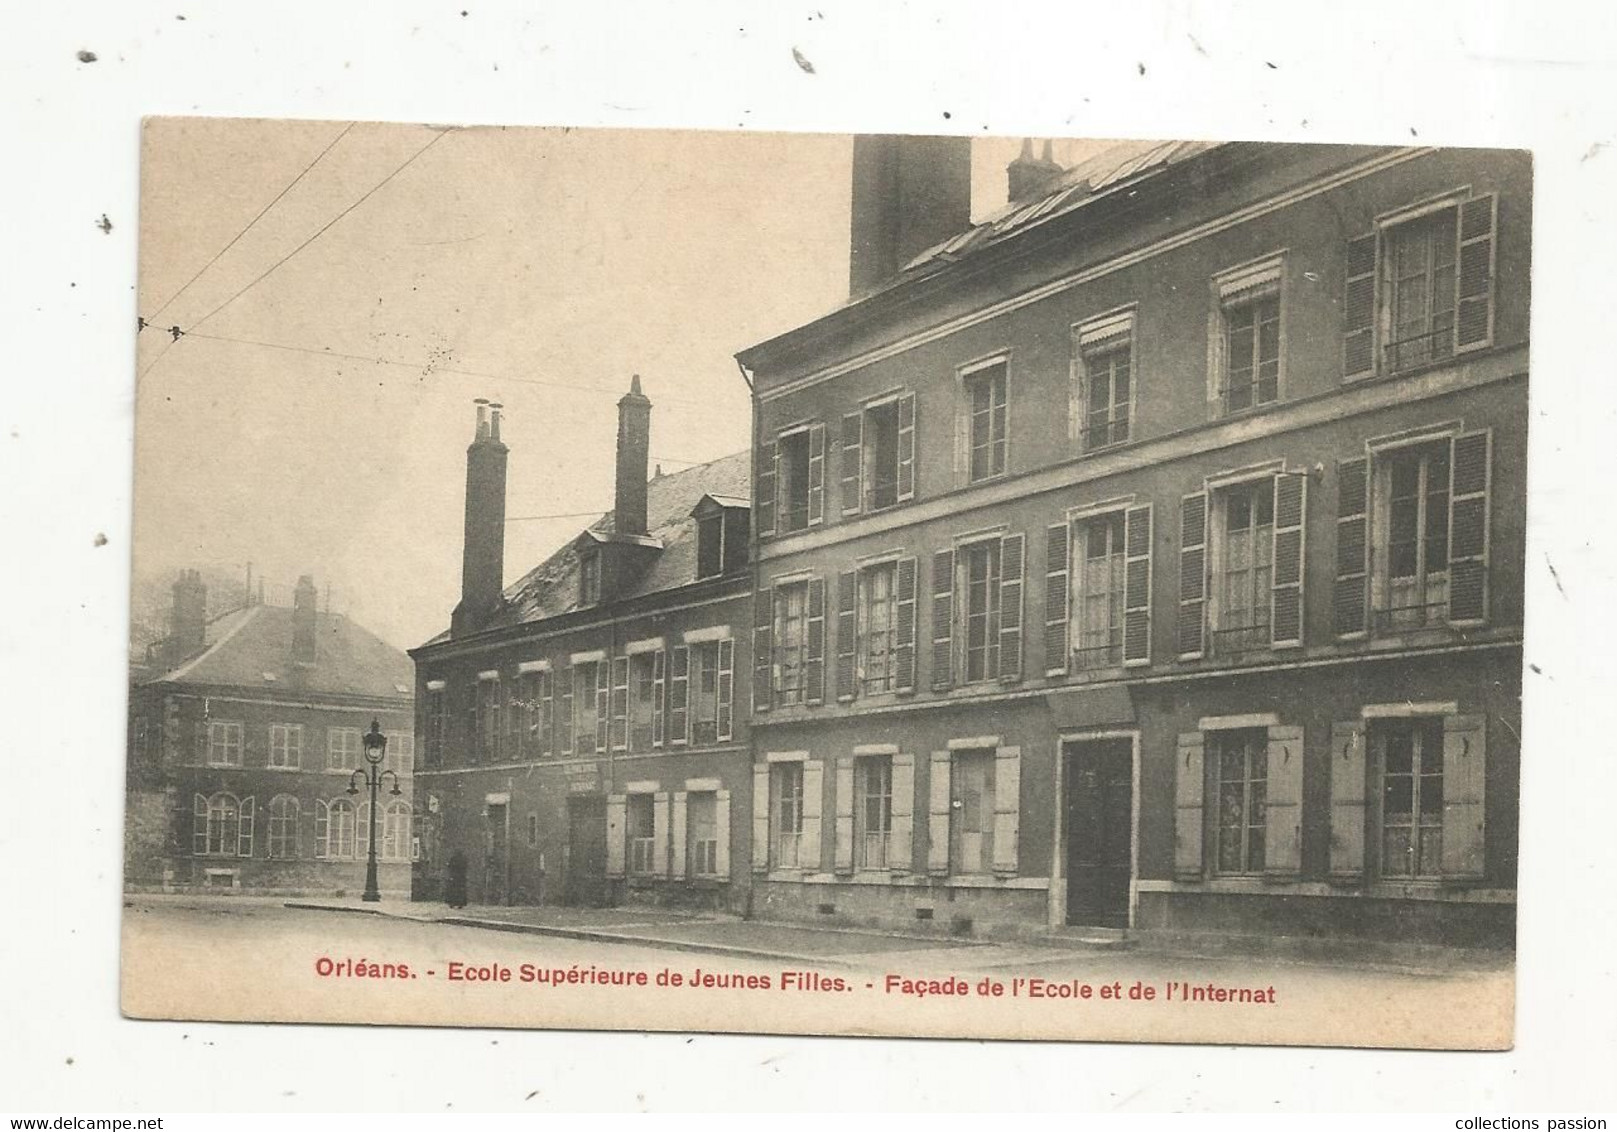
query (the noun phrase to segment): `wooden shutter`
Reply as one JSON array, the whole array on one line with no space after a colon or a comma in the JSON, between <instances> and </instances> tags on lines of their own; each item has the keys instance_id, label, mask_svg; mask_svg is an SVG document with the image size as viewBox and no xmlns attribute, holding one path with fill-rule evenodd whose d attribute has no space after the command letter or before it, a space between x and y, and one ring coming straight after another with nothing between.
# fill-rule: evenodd
<instances>
[{"instance_id":1,"label":"wooden shutter","mask_svg":"<svg viewBox=\"0 0 1617 1132\"><path fill-rule=\"evenodd\" d=\"M834 870L839 873L849 873L853 872L854 806L854 759L849 756L839 756L835 763L834 790Z\"/></svg>"},{"instance_id":2,"label":"wooden shutter","mask_svg":"<svg viewBox=\"0 0 1617 1132\"><path fill-rule=\"evenodd\" d=\"M1491 465L1491 432L1481 431L1456 436L1451 443L1449 543L1449 619L1452 624L1479 625L1486 622L1488 609L1489 495Z\"/></svg>"},{"instance_id":3,"label":"wooden shutter","mask_svg":"<svg viewBox=\"0 0 1617 1132\"><path fill-rule=\"evenodd\" d=\"M715 836L716 840L715 863L715 873L722 878L728 878L730 874L730 822L731 792L725 788L716 792L715 801ZM684 852L676 846L677 851Z\"/></svg>"},{"instance_id":4,"label":"wooden shutter","mask_svg":"<svg viewBox=\"0 0 1617 1132\"><path fill-rule=\"evenodd\" d=\"M1366 804L1367 782L1365 733L1363 721L1353 720L1333 723L1331 733L1330 768L1330 788L1331 792L1329 872L1331 880L1338 883L1355 883L1362 879L1365 869Z\"/></svg>"},{"instance_id":5,"label":"wooden shutter","mask_svg":"<svg viewBox=\"0 0 1617 1132\"><path fill-rule=\"evenodd\" d=\"M1493 334L1493 284L1495 273L1495 238L1497 223L1497 196L1488 194L1463 202L1458 211L1458 260L1456 306L1456 352L1463 352L1491 345Z\"/></svg>"},{"instance_id":6,"label":"wooden shutter","mask_svg":"<svg viewBox=\"0 0 1617 1132\"><path fill-rule=\"evenodd\" d=\"M810 872L819 872L822 865L822 820L824 785L824 760L810 759L802 764L803 801L802 808L801 843L799 865Z\"/></svg>"},{"instance_id":7,"label":"wooden shutter","mask_svg":"<svg viewBox=\"0 0 1617 1132\"><path fill-rule=\"evenodd\" d=\"M774 439L759 444L754 505L757 532L761 538L771 536L776 532L778 470L778 449Z\"/></svg>"},{"instance_id":8,"label":"wooden shutter","mask_svg":"<svg viewBox=\"0 0 1617 1132\"><path fill-rule=\"evenodd\" d=\"M733 737L734 640L727 637L718 642L718 656L716 722L716 736L719 741L730 741Z\"/></svg>"},{"instance_id":9,"label":"wooden shutter","mask_svg":"<svg viewBox=\"0 0 1617 1132\"><path fill-rule=\"evenodd\" d=\"M665 716L667 705L667 658L665 650L657 649L653 657L653 748L662 748L666 740L667 722Z\"/></svg>"},{"instance_id":10,"label":"wooden shutter","mask_svg":"<svg viewBox=\"0 0 1617 1132\"><path fill-rule=\"evenodd\" d=\"M625 874L625 857L627 822L627 796L623 794L610 794L607 800L607 852L606 873L609 878L622 878Z\"/></svg>"},{"instance_id":11,"label":"wooden shutter","mask_svg":"<svg viewBox=\"0 0 1617 1132\"><path fill-rule=\"evenodd\" d=\"M995 767L993 850L993 868L996 874L1015 874L1019 867L1020 775L1020 747L999 747L996 752Z\"/></svg>"},{"instance_id":12,"label":"wooden shutter","mask_svg":"<svg viewBox=\"0 0 1617 1132\"><path fill-rule=\"evenodd\" d=\"M954 552L952 548L935 551L932 561L932 598L931 621L932 635L931 682L934 690L944 690L952 685L952 644L954 565Z\"/></svg>"},{"instance_id":13,"label":"wooden shutter","mask_svg":"<svg viewBox=\"0 0 1617 1132\"><path fill-rule=\"evenodd\" d=\"M810 705L823 704L825 689L825 640L826 632L825 585L823 577L812 577L807 584L807 612L805 666L805 702Z\"/></svg>"},{"instance_id":14,"label":"wooden shutter","mask_svg":"<svg viewBox=\"0 0 1617 1132\"><path fill-rule=\"evenodd\" d=\"M653 823L652 874L659 877L667 876L669 853L670 795L665 791L658 791L653 798Z\"/></svg>"},{"instance_id":15,"label":"wooden shutter","mask_svg":"<svg viewBox=\"0 0 1617 1132\"><path fill-rule=\"evenodd\" d=\"M888 857L888 864L893 871L907 873L913 870L914 851L915 757L908 752L892 755L890 841Z\"/></svg>"},{"instance_id":16,"label":"wooden shutter","mask_svg":"<svg viewBox=\"0 0 1617 1132\"><path fill-rule=\"evenodd\" d=\"M931 752L929 774L928 841L927 869L933 876L946 876L949 871L950 844L952 751L940 750Z\"/></svg>"},{"instance_id":17,"label":"wooden shutter","mask_svg":"<svg viewBox=\"0 0 1617 1132\"><path fill-rule=\"evenodd\" d=\"M907 394L899 398L897 405L898 426L897 435L897 500L902 501L913 499L915 494L915 467L916 401L914 394Z\"/></svg>"},{"instance_id":18,"label":"wooden shutter","mask_svg":"<svg viewBox=\"0 0 1617 1132\"><path fill-rule=\"evenodd\" d=\"M1002 536L1000 545L1001 575L1000 598L999 677L1002 682L1011 683L1021 680L1023 673L1023 605L1025 558L1025 536L1019 533Z\"/></svg>"},{"instance_id":19,"label":"wooden shutter","mask_svg":"<svg viewBox=\"0 0 1617 1132\"><path fill-rule=\"evenodd\" d=\"M1125 581L1123 659L1126 665L1149 664L1151 637L1151 604L1152 510L1150 505L1128 509L1125 514Z\"/></svg>"},{"instance_id":20,"label":"wooden shutter","mask_svg":"<svg viewBox=\"0 0 1617 1132\"><path fill-rule=\"evenodd\" d=\"M1373 374L1375 370L1375 289L1377 250L1377 237L1374 232L1348 241L1346 248L1346 277L1342 315L1343 369L1344 377L1351 378Z\"/></svg>"},{"instance_id":21,"label":"wooden shutter","mask_svg":"<svg viewBox=\"0 0 1617 1132\"><path fill-rule=\"evenodd\" d=\"M1175 768L1175 798L1176 802L1174 866L1176 879L1194 882L1204 880L1204 735L1199 731L1180 733L1177 740Z\"/></svg>"},{"instance_id":22,"label":"wooden shutter","mask_svg":"<svg viewBox=\"0 0 1617 1132\"><path fill-rule=\"evenodd\" d=\"M1195 659L1203 656L1207 576L1207 559L1206 552L1208 495L1202 492L1185 495L1182 500L1181 522L1180 604L1177 629L1178 652L1181 659Z\"/></svg>"},{"instance_id":23,"label":"wooden shutter","mask_svg":"<svg viewBox=\"0 0 1617 1132\"><path fill-rule=\"evenodd\" d=\"M1481 880L1484 875L1484 809L1486 754L1486 718L1480 715L1454 715L1445 717L1443 736L1443 802L1441 866L1444 879ZM243 802L244 814L248 803Z\"/></svg>"},{"instance_id":24,"label":"wooden shutter","mask_svg":"<svg viewBox=\"0 0 1617 1132\"><path fill-rule=\"evenodd\" d=\"M1049 676L1063 675L1068 671L1071 624L1069 612L1070 581L1069 564L1071 549L1071 524L1065 522L1047 527L1046 547L1044 656L1045 674Z\"/></svg>"},{"instance_id":25,"label":"wooden shutter","mask_svg":"<svg viewBox=\"0 0 1617 1132\"><path fill-rule=\"evenodd\" d=\"M1304 579L1306 556L1306 474L1281 473L1275 476L1273 487L1272 573L1270 632L1272 648L1301 646L1303 638Z\"/></svg>"},{"instance_id":26,"label":"wooden shutter","mask_svg":"<svg viewBox=\"0 0 1617 1132\"><path fill-rule=\"evenodd\" d=\"M856 665L857 651L857 602L858 572L850 570L839 573L837 582L836 663L835 692L838 701L845 702L855 698L857 681Z\"/></svg>"},{"instance_id":27,"label":"wooden shutter","mask_svg":"<svg viewBox=\"0 0 1617 1132\"><path fill-rule=\"evenodd\" d=\"M611 670L609 659L594 663L596 714L595 718L596 734L596 751L603 754L608 748L611 703L611 690L610 686Z\"/></svg>"},{"instance_id":28,"label":"wooden shutter","mask_svg":"<svg viewBox=\"0 0 1617 1132\"><path fill-rule=\"evenodd\" d=\"M1369 565L1368 508L1369 461L1363 458L1341 461L1338 470L1338 513L1336 525L1336 574L1333 595L1333 628L1337 637L1352 636L1367 631L1367 588Z\"/></svg>"},{"instance_id":29,"label":"wooden shutter","mask_svg":"<svg viewBox=\"0 0 1617 1132\"><path fill-rule=\"evenodd\" d=\"M556 687L560 689L559 701L560 705L553 722L556 730L556 749L558 754L569 754L574 752L575 743L574 698L574 688L575 674L571 667L558 667L552 676Z\"/></svg>"},{"instance_id":30,"label":"wooden shutter","mask_svg":"<svg viewBox=\"0 0 1617 1132\"><path fill-rule=\"evenodd\" d=\"M1295 880L1301 872L1301 815L1304 755L1303 728L1287 726L1272 726L1268 729L1267 766L1265 792L1266 829L1265 842L1265 876L1275 880Z\"/></svg>"},{"instance_id":31,"label":"wooden shutter","mask_svg":"<svg viewBox=\"0 0 1617 1132\"><path fill-rule=\"evenodd\" d=\"M668 741L671 746L683 746L689 742L689 646L680 645L672 649L669 686Z\"/></svg>"},{"instance_id":32,"label":"wooden shutter","mask_svg":"<svg viewBox=\"0 0 1617 1132\"><path fill-rule=\"evenodd\" d=\"M846 414L842 418L839 457L839 475L841 487L841 507L843 514L855 514L861 509L862 497L862 476L863 460L862 437L864 416L862 411Z\"/></svg>"},{"instance_id":33,"label":"wooden shutter","mask_svg":"<svg viewBox=\"0 0 1617 1132\"><path fill-rule=\"evenodd\" d=\"M195 793L193 799L193 855L200 856L205 855L207 848L207 823L209 808L208 798L200 793Z\"/></svg>"},{"instance_id":34,"label":"wooden shutter","mask_svg":"<svg viewBox=\"0 0 1617 1132\"><path fill-rule=\"evenodd\" d=\"M808 525L817 525L823 523L824 517L825 477L825 448L826 442L825 427L823 423L815 423L808 428L809 455L808 460Z\"/></svg>"},{"instance_id":35,"label":"wooden shutter","mask_svg":"<svg viewBox=\"0 0 1617 1132\"><path fill-rule=\"evenodd\" d=\"M256 804L254 796L248 796L240 800L238 812L237 853L239 857L251 858L253 854Z\"/></svg>"},{"instance_id":36,"label":"wooden shutter","mask_svg":"<svg viewBox=\"0 0 1617 1132\"><path fill-rule=\"evenodd\" d=\"M670 821L672 850L669 856L669 872L671 877L677 880L684 879L687 873L688 843L688 793L684 791L677 791L672 794Z\"/></svg>"},{"instance_id":37,"label":"wooden shutter","mask_svg":"<svg viewBox=\"0 0 1617 1132\"><path fill-rule=\"evenodd\" d=\"M613 750L626 750L628 746L629 722L628 724L630 660L629 656L613 657L611 664L612 677L611 686L611 744Z\"/></svg>"},{"instance_id":38,"label":"wooden shutter","mask_svg":"<svg viewBox=\"0 0 1617 1132\"><path fill-rule=\"evenodd\" d=\"M773 660L771 643L773 610L773 591L767 588L755 591L753 606L753 666L754 670L751 689L753 712L760 713L768 711L771 705L774 685L773 674Z\"/></svg>"},{"instance_id":39,"label":"wooden shutter","mask_svg":"<svg viewBox=\"0 0 1617 1132\"><path fill-rule=\"evenodd\" d=\"M315 853L316 859L326 859L329 854L329 806L323 801L317 799L314 809Z\"/></svg>"},{"instance_id":40,"label":"wooden shutter","mask_svg":"<svg viewBox=\"0 0 1617 1132\"><path fill-rule=\"evenodd\" d=\"M916 638L917 616L918 562L915 556L899 559L896 565L896 628L895 641L896 663L896 691L900 694L913 693L916 685Z\"/></svg>"},{"instance_id":41,"label":"wooden shutter","mask_svg":"<svg viewBox=\"0 0 1617 1132\"><path fill-rule=\"evenodd\" d=\"M755 763L753 769L752 819L752 867L755 872L766 872L769 864L770 820L770 765L766 763Z\"/></svg>"}]
</instances>

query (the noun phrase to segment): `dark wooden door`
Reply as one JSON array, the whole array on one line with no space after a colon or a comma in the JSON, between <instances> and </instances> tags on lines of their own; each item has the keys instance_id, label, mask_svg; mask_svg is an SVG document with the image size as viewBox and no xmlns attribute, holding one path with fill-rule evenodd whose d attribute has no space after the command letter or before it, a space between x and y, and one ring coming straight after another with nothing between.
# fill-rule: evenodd
<instances>
[{"instance_id":1,"label":"dark wooden door","mask_svg":"<svg viewBox=\"0 0 1617 1132\"><path fill-rule=\"evenodd\" d=\"M564 884L564 902L570 906L600 907L608 903L608 887L606 881L607 832L606 804L604 795L572 797L568 802L568 840Z\"/></svg>"},{"instance_id":2,"label":"dark wooden door","mask_svg":"<svg viewBox=\"0 0 1617 1132\"><path fill-rule=\"evenodd\" d=\"M509 903L509 846L508 805L491 802L487 807L485 838L484 887L482 902L487 905L502 906Z\"/></svg>"},{"instance_id":3,"label":"dark wooden door","mask_svg":"<svg viewBox=\"0 0 1617 1132\"><path fill-rule=\"evenodd\" d=\"M1127 927L1132 860L1133 757L1131 740L1124 738L1071 743L1067 748L1065 816L1067 851L1067 920L1068 924Z\"/></svg>"}]
</instances>

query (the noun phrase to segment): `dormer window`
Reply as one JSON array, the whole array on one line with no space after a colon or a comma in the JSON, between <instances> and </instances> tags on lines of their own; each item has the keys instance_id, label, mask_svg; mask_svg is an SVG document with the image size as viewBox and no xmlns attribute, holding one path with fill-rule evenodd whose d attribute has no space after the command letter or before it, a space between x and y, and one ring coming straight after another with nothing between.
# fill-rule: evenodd
<instances>
[{"instance_id":1,"label":"dormer window","mask_svg":"<svg viewBox=\"0 0 1617 1132\"><path fill-rule=\"evenodd\" d=\"M601 591L601 564L600 555L597 550L590 550L581 554L579 564L580 604L586 606L595 605L600 601Z\"/></svg>"},{"instance_id":2,"label":"dormer window","mask_svg":"<svg viewBox=\"0 0 1617 1132\"><path fill-rule=\"evenodd\" d=\"M745 568L748 560L750 513L744 500L722 499L707 495L694 511L697 528L697 555L696 578L703 580L737 572Z\"/></svg>"}]
</instances>

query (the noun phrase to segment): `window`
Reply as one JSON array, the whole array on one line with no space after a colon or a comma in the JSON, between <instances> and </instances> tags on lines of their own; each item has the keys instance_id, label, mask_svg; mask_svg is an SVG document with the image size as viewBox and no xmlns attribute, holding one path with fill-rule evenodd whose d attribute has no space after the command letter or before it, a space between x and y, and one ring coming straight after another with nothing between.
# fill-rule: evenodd
<instances>
[{"instance_id":1,"label":"window","mask_svg":"<svg viewBox=\"0 0 1617 1132\"><path fill-rule=\"evenodd\" d=\"M897 686L897 562L887 562L865 567L859 574L859 598L857 628L857 673L861 694L893 692Z\"/></svg>"},{"instance_id":2,"label":"window","mask_svg":"<svg viewBox=\"0 0 1617 1132\"><path fill-rule=\"evenodd\" d=\"M240 722L208 721L208 764L218 766L243 766L243 726Z\"/></svg>"},{"instance_id":3,"label":"window","mask_svg":"<svg viewBox=\"0 0 1617 1132\"><path fill-rule=\"evenodd\" d=\"M354 859L359 845L357 814L354 805L346 799L338 799L328 803L316 802L316 855L321 858L343 860Z\"/></svg>"},{"instance_id":4,"label":"window","mask_svg":"<svg viewBox=\"0 0 1617 1132\"><path fill-rule=\"evenodd\" d=\"M686 800L688 853L687 866L689 875L700 877L716 876L718 872L718 843L717 794L710 792L689 794Z\"/></svg>"},{"instance_id":5,"label":"window","mask_svg":"<svg viewBox=\"0 0 1617 1132\"><path fill-rule=\"evenodd\" d=\"M240 800L228 792L219 792L210 796L194 795L193 822L193 854L199 856L229 856L251 857L253 850L254 801L251 797Z\"/></svg>"},{"instance_id":6,"label":"window","mask_svg":"<svg viewBox=\"0 0 1617 1132\"><path fill-rule=\"evenodd\" d=\"M963 381L967 404L967 465L969 482L974 483L1004 474L1006 466L1007 430L1007 362L1000 360L965 375Z\"/></svg>"},{"instance_id":7,"label":"window","mask_svg":"<svg viewBox=\"0 0 1617 1132\"><path fill-rule=\"evenodd\" d=\"M550 703L551 679L549 671L530 671L519 673L512 685L505 707L510 757L514 759L532 758L548 755L551 751Z\"/></svg>"},{"instance_id":8,"label":"window","mask_svg":"<svg viewBox=\"0 0 1617 1132\"><path fill-rule=\"evenodd\" d=\"M1267 478L1221 490L1216 497L1223 533L1215 554L1213 654L1228 656L1270 648L1270 591L1273 573L1274 518L1274 481Z\"/></svg>"},{"instance_id":9,"label":"window","mask_svg":"<svg viewBox=\"0 0 1617 1132\"><path fill-rule=\"evenodd\" d=\"M811 429L801 429L781 437L778 443L779 457L779 504L778 529L782 532L790 532L806 529L810 522L811 455Z\"/></svg>"},{"instance_id":10,"label":"window","mask_svg":"<svg viewBox=\"0 0 1617 1132\"><path fill-rule=\"evenodd\" d=\"M1274 260L1233 270L1216 279L1218 339L1215 343L1219 367L1217 393L1225 413L1237 413L1278 400L1281 370L1281 260Z\"/></svg>"},{"instance_id":11,"label":"window","mask_svg":"<svg viewBox=\"0 0 1617 1132\"><path fill-rule=\"evenodd\" d=\"M1442 846L1444 806L1443 719L1429 718L1379 721L1371 728L1371 744L1375 759L1380 831L1379 854L1381 876L1392 878L1435 878L1442 874Z\"/></svg>"},{"instance_id":12,"label":"window","mask_svg":"<svg viewBox=\"0 0 1617 1132\"><path fill-rule=\"evenodd\" d=\"M631 677L630 700L630 749L637 751L649 751L662 742L661 730L658 724L658 704L663 678L662 667L665 655L662 650L637 654L630 658Z\"/></svg>"},{"instance_id":13,"label":"window","mask_svg":"<svg viewBox=\"0 0 1617 1132\"><path fill-rule=\"evenodd\" d=\"M998 538L970 544L962 548L964 584L965 680L969 683L996 679L999 675L1001 594L1001 547Z\"/></svg>"},{"instance_id":14,"label":"window","mask_svg":"<svg viewBox=\"0 0 1617 1132\"><path fill-rule=\"evenodd\" d=\"M425 717L425 760L428 765L435 766L440 765L444 757L448 717L446 688L440 686L436 688L428 687L426 694Z\"/></svg>"},{"instance_id":15,"label":"window","mask_svg":"<svg viewBox=\"0 0 1617 1132\"><path fill-rule=\"evenodd\" d=\"M601 597L601 558L598 550L590 549L580 553L579 561L580 606L588 606L598 604Z\"/></svg>"},{"instance_id":16,"label":"window","mask_svg":"<svg viewBox=\"0 0 1617 1132\"><path fill-rule=\"evenodd\" d=\"M526 824L527 835L526 833L528 847L533 848L537 847L539 842L539 821L537 813L528 813Z\"/></svg>"},{"instance_id":17,"label":"window","mask_svg":"<svg viewBox=\"0 0 1617 1132\"><path fill-rule=\"evenodd\" d=\"M892 761L889 756L868 756L856 759L854 766L854 827L855 867L862 869L885 869L889 867L890 834L892 827L892 798L893 786Z\"/></svg>"},{"instance_id":18,"label":"window","mask_svg":"<svg viewBox=\"0 0 1617 1132\"><path fill-rule=\"evenodd\" d=\"M573 729L575 738L574 749L581 754L605 749L606 702L607 684L605 677L606 663L602 661L581 663L573 666L574 686L573 704L574 710Z\"/></svg>"},{"instance_id":19,"label":"window","mask_svg":"<svg viewBox=\"0 0 1617 1132\"><path fill-rule=\"evenodd\" d=\"M1266 785L1268 731L1263 728L1216 731L1208 733L1207 741L1218 775L1217 871L1222 874L1262 874L1265 867Z\"/></svg>"},{"instance_id":20,"label":"window","mask_svg":"<svg viewBox=\"0 0 1617 1132\"><path fill-rule=\"evenodd\" d=\"M689 655L689 683L691 742L697 745L710 745L718 741L719 673L719 641L711 641L691 645Z\"/></svg>"},{"instance_id":21,"label":"window","mask_svg":"<svg viewBox=\"0 0 1617 1132\"><path fill-rule=\"evenodd\" d=\"M1133 313L1125 312L1093 321L1077 328L1074 347L1078 394L1080 447L1085 453L1127 441L1130 437L1133 390Z\"/></svg>"},{"instance_id":22,"label":"window","mask_svg":"<svg viewBox=\"0 0 1617 1132\"><path fill-rule=\"evenodd\" d=\"M968 683L993 680L1013 682L1022 676L1022 632L1025 536L1020 533L981 538L933 552L931 619L933 630L932 653L932 687L944 691L958 679ZM900 614L904 604L904 574L900 573ZM902 616L899 640L904 639Z\"/></svg>"},{"instance_id":23,"label":"window","mask_svg":"<svg viewBox=\"0 0 1617 1132\"><path fill-rule=\"evenodd\" d=\"M296 859L299 855L299 828L300 808L298 800L294 797L282 794L273 797L269 805L268 854L271 858L284 859Z\"/></svg>"},{"instance_id":24,"label":"window","mask_svg":"<svg viewBox=\"0 0 1617 1132\"><path fill-rule=\"evenodd\" d=\"M1376 594L1373 626L1380 631L1394 631L1441 623L1447 616L1449 577L1449 545L1450 445L1446 440L1438 444L1395 452L1377 464L1379 513L1385 528L1377 530L1374 587Z\"/></svg>"},{"instance_id":25,"label":"window","mask_svg":"<svg viewBox=\"0 0 1617 1132\"><path fill-rule=\"evenodd\" d=\"M916 405L914 395L908 393L884 397L843 416L840 449L841 506L845 514L884 509L914 498Z\"/></svg>"},{"instance_id":26,"label":"window","mask_svg":"<svg viewBox=\"0 0 1617 1132\"><path fill-rule=\"evenodd\" d=\"M303 729L299 724L270 724L270 741L267 765L272 768L297 769L301 764Z\"/></svg>"},{"instance_id":27,"label":"window","mask_svg":"<svg viewBox=\"0 0 1617 1132\"><path fill-rule=\"evenodd\" d=\"M626 817L629 870L632 875L648 876L653 874L655 828L654 797L650 794L630 794L627 799Z\"/></svg>"},{"instance_id":28,"label":"window","mask_svg":"<svg viewBox=\"0 0 1617 1132\"><path fill-rule=\"evenodd\" d=\"M480 676L477 687L476 716L476 758L480 761L496 761L500 758L502 743L502 710L500 681L497 676Z\"/></svg>"},{"instance_id":29,"label":"window","mask_svg":"<svg viewBox=\"0 0 1617 1132\"><path fill-rule=\"evenodd\" d=\"M412 731L390 731L384 733L387 740L382 769L390 769L400 776L408 776L413 772L415 752L415 737Z\"/></svg>"},{"instance_id":30,"label":"window","mask_svg":"<svg viewBox=\"0 0 1617 1132\"><path fill-rule=\"evenodd\" d=\"M950 773L950 854L951 872L958 875L982 875L993 871L994 775L995 751L991 750L954 751L945 767Z\"/></svg>"},{"instance_id":31,"label":"window","mask_svg":"<svg viewBox=\"0 0 1617 1132\"><path fill-rule=\"evenodd\" d=\"M411 835L411 805L403 800L395 800L385 805L378 849L380 859L391 861L405 861L410 859Z\"/></svg>"},{"instance_id":32,"label":"window","mask_svg":"<svg viewBox=\"0 0 1617 1132\"><path fill-rule=\"evenodd\" d=\"M327 733L328 737L327 770L352 771L360 766L362 745L360 729L356 728L330 728Z\"/></svg>"},{"instance_id":33,"label":"window","mask_svg":"<svg viewBox=\"0 0 1617 1132\"><path fill-rule=\"evenodd\" d=\"M776 701L781 704L800 704L804 702L808 684L807 676L808 642L808 583L804 581L780 585L775 588L774 605L774 687Z\"/></svg>"},{"instance_id":34,"label":"window","mask_svg":"<svg viewBox=\"0 0 1617 1132\"><path fill-rule=\"evenodd\" d=\"M1383 318L1390 331L1386 346L1388 371L1395 372L1448 357L1452 354L1456 296L1457 238L1455 209L1449 209L1396 226L1387 230L1383 277L1386 285Z\"/></svg>"},{"instance_id":35,"label":"window","mask_svg":"<svg viewBox=\"0 0 1617 1132\"><path fill-rule=\"evenodd\" d=\"M799 868L811 863L800 860L803 828L804 779L803 764L793 762L771 763L769 776L770 798L770 866L776 868Z\"/></svg>"},{"instance_id":36,"label":"window","mask_svg":"<svg viewBox=\"0 0 1617 1132\"><path fill-rule=\"evenodd\" d=\"M717 505L709 500L700 505L707 510L697 515L697 579L701 580L735 572L745 567L747 560L747 545L749 534L748 510L740 506Z\"/></svg>"},{"instance_id":37,"label":"window","mask_svg":"<svg viewBox=\"0 0 1617 1132\"><path fill-rule=\"evenodd\" d=\"M1230 660L1260 651L1296 647L1302 645L1304 531L1308 474L1278 471L1231 481L1182 498L1180 536L1180 600L1177 633L1180 658L1189 659L1209 655Z\"/></svg>"},{"instance_id":38,"label":"window","mask_svg":"<svg viewBox=\"0 0 1617 1132\"><path fill-rule=\"evenodd\" d=\"M1124 512L1119 511L1081 521L1074 526L1074 547L1078 575L1075 608L1074 657L1077 667L1083 669L1120 665L1123 660L1125 566Z\"/></svg>"}]
</instances>

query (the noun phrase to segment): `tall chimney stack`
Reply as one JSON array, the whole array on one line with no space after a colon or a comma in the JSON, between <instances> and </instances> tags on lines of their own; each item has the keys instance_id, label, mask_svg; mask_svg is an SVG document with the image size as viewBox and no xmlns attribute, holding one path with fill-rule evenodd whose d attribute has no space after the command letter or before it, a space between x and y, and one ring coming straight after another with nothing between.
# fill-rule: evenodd
<instances>
[{"instance_id":1,"label":"tall chimney stack","mask_svg":"<svg viewBox=\"0 0 1617 1132\"><path fill-rule=\"evenodd\" d=\"M614 518L614 530L620 534L643 535L648 533L647 475L649 456L649 437L651 401L642 393L639 376L634 374L630 390L618 401L619 413L616 460L616 480Z\"/></svg>"},{"instance_id":2,"label":"tall chimney stack","mask_svg":"<svg viewBox=\"0 0 1617 1132\"><path fill-rule=\"evenodd\" d=\"M477 630L497 610L502 602L508 449L499 438L502 406L477 398L475 438L468 448L464 522L462 596L452 615L451 636L458 636Z\"/></svg>"},{"instance_id":3,"label":"tall chimney stack","mask_svg":"<svg viewBox=\"0 0 1617 1132\"><path fill-rule=\"evenodd\" d=\"M1047 139L1043 142L1042 153L1038 158L1034 156L1032 138L1024 138L1020 154L1007 167L1008 200L1012 205L1032 200L1054 184L1064 171L1063 167L1053 159L1053 149L1051 141Z\"/></svg>"},{"instance_id":4,"label":"tall chimney stack","mask_svg":"<svg viewBox=\"0 0 1617 1132\"><path fill-rule=\"evenodd\" d=\"M207 589L198 570L187 569L181 571L172 588L173 604L170 639L171 659L175 662L201 652L206 643L206 605Z\"/></svg>"},{"instance_id":5,"label":"tall chimney stack","mask_svg":"<svg viewBox=\"0 0 1617 1132\"><path fill-rule=\"evenodd\" d=\"M971 141L963 137L856 135L853 149L850 248L850 297L857 298L881 287L919 254L970 227L971 185Z\"/></svg>"},{"instance_id":6,"label":"tall chimney stack","mask_svg":"<svg viewBox=\"0 0 1617 1132\"><path fill-rule=\"evenodd\" d=\"M313 666L317 660L317 628L318 594L311 575L306 574L299 577L294 592L293 602L291 659L294 665Z\"/></svg>"}]
</instances>

